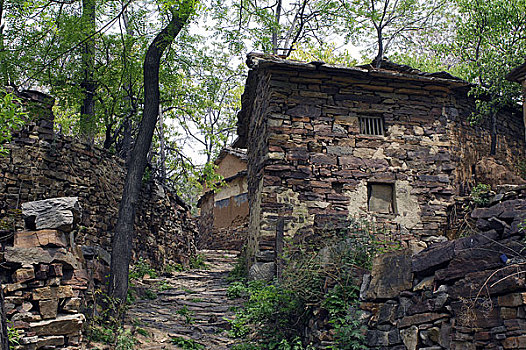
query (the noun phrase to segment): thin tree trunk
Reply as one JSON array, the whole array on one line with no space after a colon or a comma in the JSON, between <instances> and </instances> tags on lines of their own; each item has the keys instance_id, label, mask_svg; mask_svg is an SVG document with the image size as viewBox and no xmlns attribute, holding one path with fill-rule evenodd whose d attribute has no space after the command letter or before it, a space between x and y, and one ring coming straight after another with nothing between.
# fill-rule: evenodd
<instances>
[{"instance_id":1,"label":"thin tree trunk","mask_svg":"<svg viewBox=\"0 0 526 350\"><path fill-rule=\"evenodd\" d=\"M4 39L4 23L3 18L4 6L5 2L4 0L0 0L0 70L2 75L1 80L3 86L8 86L9 82L7 64L7 59L5 50Z\"/></svg>"},{"instance_id":2,"label":"thin tree trunk","mask_svg":"<svg viewBox=\"0 0 526 350\"><path fill-rule=\"evenodd\" d=\"M162 108L163 107L159 106L159 131L160 153L160 174L161 178L160 180L164 185L166 178L166 159L165 142L164 117L162 112Z\"/></svg>"},{"instance_id":3,"label":"thin tree trunk","mask_svg":"<svg viewBox=\"0 0 526 350\"><path fill-rule=\"evenodd\" d=\"M7 322L4 305L4 297L2 285L0 283L0 350L9 350L9 341L7 331Z\"/></svg>"},{"instance_id":4,"label":"thin tree trunk","mask_svg":"<svg viewBox=\"0 0 526 350\"><path fill-rule=\"evenodd\" d=\"M83 90L84 96L81 108L81 126L80 130L82 135L86 138L88 142L93 143L96 128L95 111L95 102L94 98L95 92L94 74L95 52L95 38L92 36L96 29L95 15L96 5L96 0L82 0L82 19L83 29L86 35L91 37L85 42L82 57L82 62L84 74L81 86Z\"/></svg>"},{"instance_id":5,"label":"thin tree trunk","mask_svg":"<svg viewBox=\"0 0 526 350\"><path fill-rule=\"evenodd\" d=\"M376 59L376 68L381 68L381 64L383 59L384 54L383 37L382 29L380 28L377 29L378 51Z\"/></svg>"},{"instance_id":6,"label":"thin tree trunk","mask_svg":"<svg viewBox=\"0 0 526 350\"><path fill-rule=\"evenodd\" d=\"M159 76L160 60L163 53L187 22L193 12L194 0L183 0L178 10L172 9L172 18L168 25L158 34L150 45L146 54L144 64L144 110L140 129L130 159L116 226L112 244L112 253L109 292L112 297L122 302L126 299L128 284L129 263L131 258L133 229L136 209L139 198L143 174L145 169L147 156L151 143L158 115L160 94L159 87Z\"/></svg>"},{"instance_id":7,"label":"thin tree trunk","mask_svg":"<svg viewBox=\"0 0 526 350\"><path fill-rule=\"evenodd\" d=\"M132 137L132 130L130 117L131 116L127 115L124 121L125 125L124 126L121 156L125 161L127 166L128 165L130 158L131 153Z\"/></svg>"},{"instance_id":8,"label":"thin tree trunk","mask_svg":"<svg viewBox=\"0 0 526 350\"><path fill-rule=\"evenodd\" d=\"M282 6L282 0L277 0L277 5L275 17L275 28L273 29L272 36L272 40L273 52L276 56L278 53L278 41L279 27L281 14Z\"/></svg>"}]
</instances>

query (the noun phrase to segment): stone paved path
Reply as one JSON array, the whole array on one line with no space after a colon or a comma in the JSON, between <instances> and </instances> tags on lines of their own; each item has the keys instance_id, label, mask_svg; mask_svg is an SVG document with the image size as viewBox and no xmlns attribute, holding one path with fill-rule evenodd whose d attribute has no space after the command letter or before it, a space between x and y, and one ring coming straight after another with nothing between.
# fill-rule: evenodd
<instances>
[{"instance_id":1,"label":"stone paved path","mask_svg":"<svg viewBox=\"0 0 526 350\"><path fill-rule=\"evenodd\" d=\"M158 298L154 300L137 300L127 313L127 327L140 327L148 332L148 337L136 333L138 341L137 349L182 349L170 342L173 337L182 337L186 339L191 339L203 345L205 349L219 350L228 349L234 342L224 331L229 325L225 318L232 319L234 315L233 308L240 305L239 301L230 300L226 296L227 283L226 278L233 267L237 253L233 251L209 250L199 252L206 257L207 269L194 270L174 273L172 277L162 279L171 287L158 293ZM159 283L152 279L149 283Z\"/></svg>"}]
</instances>

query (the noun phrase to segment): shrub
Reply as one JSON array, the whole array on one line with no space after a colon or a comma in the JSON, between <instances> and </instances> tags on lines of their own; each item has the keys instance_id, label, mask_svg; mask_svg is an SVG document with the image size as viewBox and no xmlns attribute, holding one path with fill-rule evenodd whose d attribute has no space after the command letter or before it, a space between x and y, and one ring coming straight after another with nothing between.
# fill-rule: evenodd
<instances>
[{"instance_id":1,"label":"shrub","mask_svg":"<svg viewBox=\"0 0 526 350\"><path fill-rule=\"evenodd\" d=\"M372 224L351 221L344 226L339 223L324 236L324 244L320 250L315 247L321 245L319 241L311 245L289 244L282 258L284 267L280 281L269 284L261 281L256 281L247 283L233 282L226 293L231 298L242 297L246 300L242 309L237 312L235 320L231 321L232 328L229 334L235 337L244 337L251 332L251 327L256 328L256 339L261 349L280 350L304 349L300 337L308 322L313 316L313 310L321 308L326 310L329 316L329 323L334 331L335 349L364 349L364 332L356 305L358 301L360 276L371 267L374 256L382 252L399 249L400 245L385 232L379 231ZM382 241L376 237L385 237Z\"/></svg>"}]
</instances>

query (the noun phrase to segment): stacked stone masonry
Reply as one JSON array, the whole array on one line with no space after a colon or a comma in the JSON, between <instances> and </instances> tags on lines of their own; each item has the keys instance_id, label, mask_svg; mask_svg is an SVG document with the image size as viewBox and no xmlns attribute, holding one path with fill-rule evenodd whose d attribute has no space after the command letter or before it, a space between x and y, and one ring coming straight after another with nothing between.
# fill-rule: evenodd
<instances>
[{"instance_id":1,"label":"stacked stone masonry","mask_svg":"<svg viewBox=\"0 0 526 350\"><path fill-rule=\"evenodd\" d=\"M0 253L2 265L1 278L5 299L5 310L8 320L19 335L18 344L10 344L16 349L28 350L61 348L80 349L84 322L85 296L92 280L102 284L102 278L108 271L108 265L96 260L85 261L81 248L74 243L75 227L80 218L81 212L77 197L71 197L24 203L23 212L28 227L38 226L38 230L25 230L15 232L12 246L8 246ZM88 265L92 278L88 272Z\"/></svg>"},{"instance_id":2,"label":"stacked stone masonry","mask_svg":"<svg viewBox=\"0 0 526 350\"><path fill-rule=\"evenodd\" d=\"M86 247L85 251L92 251L97 247L110 252L112 231L115 224L125 176L125 168L124 161L97 147L92 147L71 138L58 135L53 132L53 98L37 92L25 92L20 94L20 98L30 115L31 121L24 129L16 134L12 143L5 146L9 154L0 157L0 216L1 228L7 232L14 227L20 230L23 226L19 211L21 205L25 202L65 196L78 196L83 212L76 236L76 244ZM169 263L187 263L191 254L195 251L196 226L188 208L173 191L155 182L144 183L136 218L134 249L134 257L142 256L157 266L162 266Z\"/></svg>"},{"instance_id":3,"label":"stacked stone masonry","mask_svg":"<svg viewBox=\"0 0 526 350\"><path fill-rule=\"evenodd\" d=\"M471 217L479 233L452 241L439 243L412 256L408 250L384 255L376 259L370 276L364 279L361 292L361 306L367 326L367 344L369 349L426 350L455 349L459 350L494 349L526 349L526 275L523 225L526 219L526 198L523 187L521 195L515 197L511 191L500 201L488 208L480 208L473 211Z\"/></svg>"},{"instance_id":4,"label":"stacked stone masonry","mask_svg":"<svg viewBox=\"0 0 526 350\"><path fill-rule=\"evenodd\" d=\"M275 244L276 224L279 217L285 218L284 234L298 241L311 241L319 238L324 229L315 223L331 221L335 217L353 217L375 222L407 243L418 241L425 245L446 240L443 236L448 224L448 216L457 196L466 194L481 179L496 184L505 180L498 174L493 177L476 173L478 162L490 156L492 134L488 122L472 127L468 120L475 109L475 101L468 96L470 85L445 73L427 74L386 63L385 70L366 67L342 68L315 62L310 64L252 55L248 59L250 69L238 123L239 146L248 146L248 180L250 208L248 252L253 258L258 250L273 249ZM498 114L495 162L509 173L524 155L524 127L520 111L509 109Z\"/></svg>"}]
</instances>

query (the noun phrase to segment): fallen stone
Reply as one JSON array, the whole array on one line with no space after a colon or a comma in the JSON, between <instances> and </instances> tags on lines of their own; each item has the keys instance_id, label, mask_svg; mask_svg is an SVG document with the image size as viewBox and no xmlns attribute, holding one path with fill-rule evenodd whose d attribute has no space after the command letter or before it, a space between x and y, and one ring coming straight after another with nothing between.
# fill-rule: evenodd
<instances>
[{"instance_id":1,"label":"fallen stone","mask_svg":"<svg viewBox=\"0 0 526 350\"><path fill-rule=\"evenodd\" d=\"M12 277L14 282L17 283L23 283L35 279L35 273L33 268L31 267L25 267L23 268L18 269L13 273Z\"/></svg>"},{"instance_id":2,"label":"fallen stone","mask_svg":"<svg viewBox=\"0 0 526 350\"><path fill-rule=\"evenodd\" d=\"M453 257L455 253L455 242L445 242L441 243L437 243L415 255L412 259L412 272L420 272L436 270L444 264L450 261Z\"/></svg>"},{"instance_id":3,"label":"fallen stone","mask_svg":"<svg viewBox=\"0 0 526 350\"><path fill-rule=\"evenodd\" d=\"M23 337L19 339L19 341L21 345L25 345L37 343L38 339L38 336L31 336L29 337Z\"/></svg>"},{"instance_id":4,"label":"fallen stone","mask_svg":"<svg viewBox=\"0 0 526 350\"><path fill-rule=\"evenodd\" d=\"M39 306L40 314L42 317L42 319L51 319L56 317L57 316L58 308L58 299L53 299L49 300L40 300L39 302Z\"/></svg>"},{"instance_id":5,"label":"fallen stone","mask_svg":"<svg viewBox=\"0 0 526 350\"><path fill-rule=\"evenodd\" d=\"M421 313L423 314L418 314L410 316L405 317L398 322L398 328L405 328L410 326L417 325L425 323L430 323L443 318L448 319L451 315L444 313Z\"/></svg>"},{"instance_id":6,"label":"fallen stone","mask_svg":"<svg viewBox=\"0 0 526 350\"><path fill-rule=\"evenodd\" d=\"M48 337L43 337L38 339L37 346L38 349L48 347L62 346L65 342L65 340L64 336L52 336Z\"/></svg>"},{"instance_id":7,"label":"fallen stone","mask_svg":"<svg viewBox=\"0 0 526 350\"><path fill-rule=\"evenodd\" d=\"M275 268L275 263L271 262L267 263L256 263L251 266L248 274L249 280L272 280L275 276L276 266Z\"/></svg>"},{"instance_id":8,"label":"fallen stone","mask_svg":"<svg viewBox=\"0 0 526 350\"><path fill-rule=\"evenodd\" d=\"M74 334L78 333L81 329L85 319L84 315L80 314L76 314L74 315L60 315L54 319L31 323L29 325L31 330L40 336L43 335L65 335Z\"/></svg>"},{"instance_id":9,"label":"fallen stone","mask_svg":"<svg viewBox=\"0 0 526 350\"><path fill-rule=\"evenodd\" d=\"M64 263L75 269L80 269L81 265L76 256L75 256L70 252L63 248L49 248L45 249L34 247L36 248L21 248L7 247L4 253L4 258L7 263L15 263L25 265L35 265L40 263L49 264L56 262Z\"/></svg>"},{"instance_id":10,"label":"fallen stone","mask_svg":"<svg viewBox=\"0 0 526 350\"><path fill-rule=\"evenodd\" d=\"M67 242L66 238L64 234L56 230L41 230L37 231L23 231L15 233L14 240L14 247L17 248L46 247L44 246L63 247L67 247Z\"/></svg>"},{"instance_id":11,"label":"fallen stone","mask_svg":"<svg viewBox=\"0 0 526 350\"><path fill-rule=\"evenodd\" d=\"M14 292L21 289L25 289L27 286L26 284L20 283L11 283L13 284L8 284L4 285L5 291L5 292L9 293Z\"/></svg>"},{"instance_id":12,"label":"fallen stone","mask_svg":"<svg viewBox=\"0 0 526 350\"><path fill-rule=\"evenodd\" d=\"M81 249L83 254L85 258L90 259L99 258L103 261L108 265L110 265L111 261L111 254L102 248L97 246L82 246Z\"/></svg>"},{"instance_id":13,"label":"fallen stone","mask_svg":"<svg viewBox=\"0 0 526 350\"><path fill-rule=\"evenodd\" d=\"M521 306L526 304L526 293L510 293L512 294L501 295L503 296L498 296L498 305L502 307L514 307Z\"/></svg>"},{"instance_id":14,"label":"fallen stone","mask_svg":"<svg viewBox=\"0 0 526 350\"><path fill-rule=\"evenodd\" d=\"M412 326L406 329L401 329L400 334L403 344L406 346L407 350L416 350L418 345L418 327L416 326Z\"/></svg>"},{"instance_id":15,"label":"fallen stone","mask_svg":"<svg viewBox=\"0 0 526 350\"><path fill-rule=\"evenodd\" d=\"M379 256L374 260L371 275L371 281L368 289L365 293L366 299L387 299L396 298L400 292L412 289L411 259L409 250L387 253Z\"/></svg>"},{"instance_id":16,"label":"fallen stone","mask_svg":"<svg viewBox=\"0 0 526 350\"><path fill-rule=\"evenodd\" d=\"M32 296L33 300L46 300L60 298L69 298L74 296L73 290L71 286L66 286L52 287L48 287L38 288L33 291Z\"/></svg>"},{"instance_id":17,"label":"fallen stone","mask_svg":"<svg viewBox=\"0 0 526 350\"><path fill-rule=\"evenodd\" d=\"M25 222L26 228L30 230L55 229L59 229L65 231L71 231L74 222L80 221L81 209L78 201L78 197L62 197L60 198L56 198L24 203L22 205L22 212Z\"/></svg>"},{"instance_id":18,"label":"fallen stone","mask_svg":"<svg viewBox=\"0 0 526 350\"><path fill-rule=\"evenodd\" d=\"M70 299L66 299L63 306L62 305L62 310L69 313L78 313L80 309L81 303L81 299L79 298L72 298Z\"/></svg>"}]
</instances>

